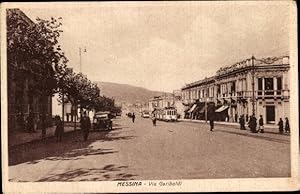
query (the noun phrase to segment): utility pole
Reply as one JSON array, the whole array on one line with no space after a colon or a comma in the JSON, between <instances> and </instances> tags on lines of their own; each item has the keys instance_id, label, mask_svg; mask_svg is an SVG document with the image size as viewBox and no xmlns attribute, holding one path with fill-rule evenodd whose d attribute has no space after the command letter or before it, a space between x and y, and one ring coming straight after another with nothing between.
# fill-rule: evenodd
<instances>
[{"instance_id":1,"label":"utility pole","mask_svg":"<svg viewBox=\"0 0 300 194\"><path fill-rule=\"evenodd\" d=\"M255 75L255 71L254 62L255 58L253 55L251 59L252 63L252 115L255 115L255 80L254 80L255 78L254 73Z\"/></svg>"},{"instance_id":2,"label":"utility pole","mask_svg":"<svg viewBox=\"0 0 300 194\"><path fill-rule=\"evenodd\" d=\"M79 63L80 67L80 72L82 72L82 68L81 59L81 48L79 48L79 55L80 59Z\"/></svg>"},{"instance_id":3,"label":"utility pole","mask_svg":"<svg viewBox=\"0 0 300 194\"><path fill-rule=\"evenodd\" d=\"M78 72L82 73L82 56L81 47L79 47L79 61L80 59L79 63L80 67L80 71ZM82 114L83 110L80 104L80 120L82 118ZM83 52L86 52L86 48L85 47ZM77 110L76 111L77 113Z\"/></svg>"}]
</instances>

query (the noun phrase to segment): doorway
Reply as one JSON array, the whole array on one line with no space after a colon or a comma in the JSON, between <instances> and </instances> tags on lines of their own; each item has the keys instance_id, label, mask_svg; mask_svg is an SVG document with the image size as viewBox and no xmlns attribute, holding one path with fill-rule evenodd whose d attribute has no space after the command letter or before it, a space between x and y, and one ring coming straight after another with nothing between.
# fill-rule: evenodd
<instances>
[{"instance_id":1,"label":"doorway","mask_svg":"<svg viewBox=\"0 0 300 194\"><path fill-rule=\"evenodd\" d=\"M275 122L275 106L266 106L266 119L267 123L269 123L274 124Z\"/></svg>"}]
</instances>

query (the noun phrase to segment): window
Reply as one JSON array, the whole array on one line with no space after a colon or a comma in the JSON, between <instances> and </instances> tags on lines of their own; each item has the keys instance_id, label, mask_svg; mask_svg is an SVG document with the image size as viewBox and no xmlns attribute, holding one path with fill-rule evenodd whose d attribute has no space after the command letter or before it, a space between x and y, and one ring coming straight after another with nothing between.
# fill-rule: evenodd
<instances>
[{"instance_id":1,"label":"window","mask_svg":"<svg viewBox=\"0 0 300 194\"><path fill-rule=\"evenodd\" d=\"M273 95L274 93L274 87L273 78L265 78L265 90L266 90L265 94L268 95Z\"/></svg>"},{"instance_id":2,"label":"window","mask_svg":"<svg viewBox=\"0 0 300 194\"><path fill-rule=\"evenodd\" d=\"M279 77L277 79L277 95L281 95L282 85L282 79L283 78Z\"/></svg>"},{"instance_id":3,"label":"window","mask_svg":"<svg viewBox=\"0 0 300 194\"><path fill-rule=\"evenodd\" d=\"M234 95L236 91L236 83L234 82L232 82L231 89L232 94Z\"/></svg>"},{"instance_id":4,"label":"window","mask_svg":"<svg viewBox=\"0 0 300 194\"><path fill-rule=\"evenodd\" d=\"M262 95L262 78L258 78L258 95Z\"/></svg>"}]
</instances>

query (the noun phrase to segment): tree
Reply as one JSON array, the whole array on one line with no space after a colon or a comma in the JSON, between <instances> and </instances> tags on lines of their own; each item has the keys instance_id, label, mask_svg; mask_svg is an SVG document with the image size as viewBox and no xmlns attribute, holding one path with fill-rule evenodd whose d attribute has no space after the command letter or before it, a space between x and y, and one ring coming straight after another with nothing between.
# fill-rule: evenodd
<instances>
[{"instance_id":1,"label":"tree","mask_svg":"<svg viewBox=\"0 0 300 194\"><path fill-rule=\"evenodd\" d=\"M30 80L28 84L30 94L37 96L42 100L49 96L53 95L57 90L57 70L65 68L68 61L58 42L58 39L62 31L60 28L63 23L60 22L61 18L56 19L52 17L50 20L44 20L37 17L37 23L33 22L18 9L7 9L7 51L8 73L10 75L14 74L13 78L22 82L26 77L30 77ZM42 109L42 114L45 114L44 109Z\"/></svg>"},{"instance_id":2,"label":"tree","mask_svg":"<svg viewBox=\"0 0 300 194\"><path fill-rule=\"evenodd\" d=\"M92 83L86 76L81 73L75 74L72 69L66 68L61 70L57 72L59 72L58 80L58 86L59 90L58 90L60 101L62 101L63 96L66 96L66 98L72 105L74 107L80 106L81 111L82 113L83 109L90 110L94 109L95 106L97 102L97 99L100 95L100 90L97 85ZM74 128L76 129L76 118L75 116Z\"/></svg>"}]
</instances>

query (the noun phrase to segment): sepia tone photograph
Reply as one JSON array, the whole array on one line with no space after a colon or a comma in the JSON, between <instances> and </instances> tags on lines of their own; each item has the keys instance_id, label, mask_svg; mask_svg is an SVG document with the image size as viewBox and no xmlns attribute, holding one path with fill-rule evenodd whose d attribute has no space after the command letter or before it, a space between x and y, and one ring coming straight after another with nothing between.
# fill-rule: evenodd
<instances>
[{"instance_id":1,"label":"sepia tone photograph","mask_svg":"<svg viewBox=\"0 0 300 194\"><path fill-rule=\"evenodd\" d=\"M162 2L157 2L31 3L1 4L1 119L2 159L6 191L22 191L16 188L34 189L29 191L43 191L43 185L54 192L65 191L72 184L77 184L79 191L99 192L140 191L213 191L213 183L205 181L223 181L215 190L228 190L229 186L226 181L237 180L231 191L264 189L271 190L299 190L299 168L298 87L296 33L296 6L292 1L258 2L193 2ZM53 187L57 182L68 186ZM107 187L100 188L90 187L96 184ZM40 185L39 190L34 190L35 185Z\"/></svg>"}]
</instances>

